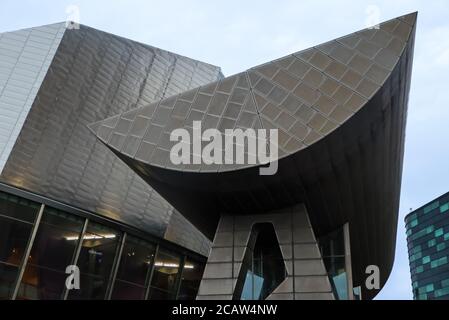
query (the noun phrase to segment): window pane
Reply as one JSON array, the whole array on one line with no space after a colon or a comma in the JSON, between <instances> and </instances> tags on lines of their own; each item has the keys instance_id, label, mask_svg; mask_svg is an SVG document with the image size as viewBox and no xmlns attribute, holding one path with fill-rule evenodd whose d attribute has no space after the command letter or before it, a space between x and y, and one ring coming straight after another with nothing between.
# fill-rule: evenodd
<instances>
[{"instance_id":1,"label":"window pane","mask_svg":"<svg viewBox=\"0 0 449 320\"><path fill-rule=\"evenodd\" d=\"M170 292L169 292L155 288L151 288L149 299L152 300L169 300L174 298L172 293Z\"/></svg>"},{"instance_id":2,"label":"window pane","mask_svg":"<svg viewBox=\"0 0 449 320\"><path fill-rule=\"evenodd\" d=\"M424 208L424 214L426 214L435 209L439 207L439 201L436 201Z\"/></svg>"},{"instance_id":3,"label":"window pane","mask_svg":"<svg viewBox=\"0 0 449 320\"><path fill-rule=\"evenodd\" d=\"M332 287L335 297L340 300L347 300L348 298L347 276L346 271L344 240L344 233L342 228L335 231L328 235L324 236L319 239L319 244L323 259ZM421 253L417 253L416 256L421 256Z\"/></svg>"},{"instance_id":4,"label":"window pane","mask_svg":"<svg viewBox=\"0 0 449 320\"><path fill-rule=\"evenodd\" d=\"M55 300L62 299L62 294L65 286L65 282L67 275L61 271L57 271L43 267L27 265L25 275L24 273L17 297L17 299L36 300L36 299L43 300Z\"/></svg>"},{"instance_id":5,"label":"window pane","mask_svg":"<svg viewBox=\"0 0 449 320\"><path fill-rule=\"evenodd\" d=\"M80 274L80 289L74 290L69 290L68 300L101 300L105 298L107 287L108 280L103 277L93 276L94 275Z\"/></svg>"},{"instance_id":6,"label":"window pane","mask_svg":"<svg viewBox=\"0 0 449 320\"><path fill-rule=\"evenodd\" d=\"M443 228L439 228L441 229L437 229L434 233L435 237L436 237L440 236L444 234Z\"/></svg>"},{"instance_id":7,"label":"window pane","mask_svg":"<svg viewBox=\"0 0 449 320\"><path fill-rule=\"evenodd\" d=\"M88 227L83 242L78 262L78 266L81 272L83 273L101 276L109 276L114 260L118 243L121 235L116 231L95 223L89 222Z\"/></svg>"},{"instance_id":8,"label":"window pane","mask_svg":"<svg viewBox=\"0 0 449 320\"><path fill-rule=\"evenodd\" d=\"M117 279L123 280L143 286L146 282L150 269L151 264L154 260L155 246L139 239L128 236L123 249L118 272L117 275Z\"/></svg>"},{"instance_id":9,"label":"window pane","mask_svg":"<svg viewBox=\"0 0 449 320\"><path fill-rule=\"evenodd\" d=\"M253 225L250 236L249 243L252 243L246 250L237 280L236 287L234 294L234 299L247 300L261 300L265 299L283 282L286 277L286 269L275 231L272 223L258 223Z\"/></svg>"},{"instance_id":10,"label":"window pane","mask_svg":"<svg viewBox=\"0 0 449 320\"><path fill-rule=\"evenodd\" d=\"M111 298L113 299L122 300L143 300L145 295L145 289L144 287L125 282L118 280L117 279L114 286L114 290Z\"/></svg>"},{"instance_id":11,"label":"window pane","mask_svg":"<svg viewBox=\"0 0 449 320\"><path fill-rule=\"evenodd\" d=\"M347 291L347 277L345 267L345 257L327 257L323 258L324 262L327 267L327 269L331 282L333 288L339 300L348 300Z\"/></svg>"},{"instance_id":12,"label":"window pane","mask_svg":"<svg viewBox=\"0 0 449 320\"><path fill-rule=\"evenodd\" d=\"M167 252L161 249L158 254L156 259L152 281L152 286L163 290L172 292L174 288L179 270L180 258L173 254Z\"/></svg>"},{"instance_id":13,"label":"window pane","mask_svg":"<svg viewBox=\"0 0 449 320\"><path fill-rule=\"evenodd\" d=\"M84 219L63 212L46 206L43 214L33 245L23 277L19 293L17 299L61 299L62 297L66 277L65 272L66 267L71 264L80 235L83 227Z\"/></svg>"},{"instance_id":14,"label":"window pane","mask_svg":"<svg viewBox=\"0 0 449 320\"><path fill-rule=\"evenodd\" d=\"M338 230L330 234L319 239L319 243L321 251L323 257L340 256L345 256L343 229Z\"/></svg>"},{"instance_id":15,"label":"window pane","mask_svg":"<svg viewBox=\"0 0 449 320\"><path fill-rule=\"evenodd\" d=\"M18 272L29 238L32 229L32 225L27 223L22 222L3 217L0 217L0 299L9 299L12 295Z\"/></svg>"},{"instance_id":16,"label":"window pane","mask_svg":"<svg viewBox=\"0 0 449 320\"><path fill-rule=\"evenodd\" d=\"M18 274L18 267L22 261L35 219L41 205L16 196L0 192L0 299L6 299L11 297L13 291L13 287Z\"/></svg>"},{"instance_id":17,"label":"window pane","mask_svg":"<svg viewBox=\"0 0 449 320\"><path fill-rule=\"evenodd\" d=\"M9 299L12 295L18 272L18 268L19 267L10 265L4 264L0 262L0 300L4 300Z\"/></svg>"},{"instance_id":18,"label":"window pane","mask_svg":"<svg viewBox=\"0 0 449 320\"><path fill-rule=\"evenodd\" d=\"M114 230L93 222L89 222L83 241L82 246L77 264L81 272L80 285L80 290L71 290L69 293L69 299L104 299L106 292L110 274L111 273L117 249L120 239L120 233Z\"/></svg>"},{"instance_id":19,"label":"window pane","mask_svg":"<svg viewBox=\"0 0 449 320\"><path fill-rule=\"evenodd\" d=\"M27 245L32 228L32 224L25 223L4 217L0 217L0 262L4 262L15 265L20 265L23 255Z\"/></svg>"},{"instance_id":20,"label":"window pane","mask_svg":"<svg viewBox=\"0 0 449 320\"><path fill-rule=\"evenodd\" d=\"M181 284L179 293L178 298L180 300L195 300L203 273L204 269L204 265L193 261L188 259L186 260L182 274Z\"/></svg>"},{"instance_id":21,"label":"window pane","mask_svg":"<svg viewBox=\"0 0 449 320\"><path fill-rule=\"evenodd\" d=\"M0 215L4 215L32 223L33 223L38 212L40 207L40 204L31 201L12 195L0 192Z\"/></svg>"}]
</instances>

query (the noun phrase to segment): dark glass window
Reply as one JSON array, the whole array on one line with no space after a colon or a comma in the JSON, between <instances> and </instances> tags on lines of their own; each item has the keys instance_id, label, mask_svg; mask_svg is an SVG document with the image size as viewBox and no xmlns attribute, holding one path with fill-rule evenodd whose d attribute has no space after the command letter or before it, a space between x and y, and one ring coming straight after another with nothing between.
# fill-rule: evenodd
<instances>
[{"instance_id":1,"label":"dark glass window","mask_svg":"<svg viewBox=\"0 0 449 320\"><path fill-rule=\"evenodd\" d=\"M114 286L114 290L111 298L113 299L120 300L140 300L144 299L146 290L145 287L137 285L120 280L116 280Z\"/></svg>"},{"instance_id":2,"label":"dark glass window","mask_svg":"<svg viewBox=\"0 0 449 320\"><path fill-rule=\"evenodd\" d=\"M194 261L190 259L186 259L182 273L182 275L179 293L177 298L180 300L194 300L196 297L202 277L204 269L204 265L200 263Z\"/></svg>"},{"instance_id":3,"label":"dark glass window","mask_svg":"<svg viewBox=\"0 0 449 320\"><path fill-rule=\"evenodd\" d=\"M425 213L423 214L426 214L430 212L439 207L439 201L436 201L432 203L424 208L423 212Z\"/></svg>"},{"instance_id":4,"label":"dark glass window","mask_svg":"<svg viewBox=\"0 0 449 320\"><path fill-rule=\"evenodd\" d=\"M129 236L126 239L122 253L112 295L112 299L144 299L144 297L150 275L151 267L154 261L155 249L154 245L145 241Z\"/></svg>"},{"instance_id":5,"label":"dark glass window","mask_svg":"<svg viewBox=\"0 0 449 320\"><path fill-rule=\"evenodd\" d=\"M33 223L41 205L15 196L0 192L0 299L7 299L11 297L13 292L18 273L19 267L22 261L31 232L33 227Z\"/></svg>"},{"instance_id":6,"label":"dark glass window","mask_svg":"<svg viewBox=\"0 0 449 320\"><path fill-rule=\"evenodd\" d=\"M89 222L83 241L77 265L80 270L80 290L70 290L68 299L105 299L106 293L108 283L114 262L118 245L120 241L120 233L114 230L93 222Z\"/></svg>"},{"instance_id":7,"label":"dark glass window","mask_svg":"<svg viewBox=\"0 0 449 320\"><path fill-rule=\"evenodd\" d=\"M65 286L65 280L67 276L65 272L66 267L71 264L83 227L84 219L74 216L50 207L46 207L42 216L22 280L17 299L61 299Z\"/></svg>"},{"instance_id":8,"label":"dark glass window","mask_svg":"<svg viewBox=\"0 0 449 320\"><path fill-rule=\"evenodd\" d=\"M180 269L180 264L181 260L179 256L173 253L171 253L163 249L160 249L157 256L154 268L154 271L151 284L150 299L157 300L174 299L176 295L175 291L179 273Z\"/></svg>"},{"instance_id":9,"label":"dark glass window","mask_svg":"<svg viewBox=\"0 0 449 320\"><path fill-rule=\"evenodd\" d=\"M247 300L262 300L267 298L281 283L286 278L287 274L283 258L274 228L271 223L258 223L253 226L249 242L238 278L234 295L234 299Z\"/></svg>"},{"instance_id":10,"label":"dark glass window","mask_svg":"<svg viewBox=\"0 0 449 320\"><path fill-rule=\"evenodd\" d=\"M319 239L319 243L322 257L326 267L329 278L330 278L333 291L337 299L342 300L348 300L348 293L346 267L345 259L344 238L343 228Z\"/></svg>"},{"instance_id":11,"label":"dark glass window","mask_svg":"<svg viewBox=\"0 0 449 320\"><path fill-rule=\"evenodd\" d=\"M0 215L6 216L27 222L32 223L34 222L36 215L40 208L40 204L12 195L0 192Z\"/></svg>"}]
</instances>

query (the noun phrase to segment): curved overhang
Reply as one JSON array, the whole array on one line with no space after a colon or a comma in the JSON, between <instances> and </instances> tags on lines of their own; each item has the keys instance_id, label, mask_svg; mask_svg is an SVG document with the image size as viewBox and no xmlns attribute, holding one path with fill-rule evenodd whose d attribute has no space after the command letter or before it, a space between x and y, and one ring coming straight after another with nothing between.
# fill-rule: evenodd
<instances>
[{"instance_id":1,"label":"curved overhang","mask_svg":"<svg viewBox=\"0 0 449 320\"><path fill-rule=\"evenodd\" d=\"M354 285L362 285L366 276L365 270L368 265L376 265L380 267L382 287L390 274L394 258L402 169L408 97L410 87L414 40L417 13L413 13L256 67L247 71L161 101L92 124L90 128L104 143L209 238L213 237L221 213L242 214L254 214L272 211L302 202L306 204L315 233L319 237L349 222ZM239 164L227 165L185 164L176 166L169 161L170 148L176 143L169 140L172 129L183 128L191 132L193 121L200 121L204 129L215 128L222 132L228 128L279 129L278 172L273 175L260 175L260 165ZM366 298L374 297L377 290L362 292Z\"/></svg>"}]
</instances>

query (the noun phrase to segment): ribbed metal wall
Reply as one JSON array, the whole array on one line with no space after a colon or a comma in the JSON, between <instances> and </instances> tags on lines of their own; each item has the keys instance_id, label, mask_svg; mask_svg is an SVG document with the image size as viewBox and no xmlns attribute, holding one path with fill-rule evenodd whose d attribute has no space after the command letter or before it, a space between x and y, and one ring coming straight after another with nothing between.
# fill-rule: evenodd
<instances>
[{"instance_id":1,"label":"ribbed metal wall","mask_svg":"<svg viewBox=\"0 0 449 320\"><path fill-rule=\"evenodd\" d=\"M45 76L21 131L3 170L0 181L31 191L83 209L91 211L139 228L156 236L163 237L174 210L170 205L96 139L86 125L107 117L198 86L222 78L220 68L197 61L87 27L82 26L78 29L67 29ZM188 222L176 223L181 218L176 218L171 230L182 228L182 232L168 232L167 237L198 252L207 254L210 242ZM0 61L6 60L2 54Z\"/></svg>"},{"instance_id":2,"label":"ribbed metal wall","mask_svg":"<svg viewBox=\"0 0 449 320\"><path fill-rule=\"evenodd\" d=\"M0 33L0 173L3 168L8 158L28 114L61 40L65 30L65 24L59 23L57 24L25 29L13 32Z\"/></svg>"}]
</instances>

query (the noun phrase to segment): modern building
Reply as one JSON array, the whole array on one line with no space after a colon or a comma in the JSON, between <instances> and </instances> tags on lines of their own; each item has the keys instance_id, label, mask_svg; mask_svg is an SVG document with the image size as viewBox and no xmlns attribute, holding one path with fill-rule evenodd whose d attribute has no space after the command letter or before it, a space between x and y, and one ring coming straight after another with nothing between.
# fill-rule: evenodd
<instances>
[{"instance_id":1,"label":"modern building","mask_svg":"<svg viewBox=\"0 0 449 320\"><path fill-rule=\"evenodd\" d=\"M90 129L111 150L213 242L198 294L197 299L354 299L354 287L358 297L373 298L378 290L366 287L367 270L379 268L379 290L390 274L394 257L408 98L411 76L415 27L417 14L413 13L250 69L246 71L153 103L121 113L90 125ZM264 163L236 162L239 151L248 159L257 152L249 149L249 139L223 146L222 137L231 136L234 129L277 129L278 141L269 145L270 150L278 150L277 156L267 161L278 168L275 175L260 175ZM218 146L212 154L223 160L231 149L229 161L201 161L212 142ZM188 161L173 161L179 150L190 150ZM207 137L195 142L200 134L194 121L199 121ZM174 128L184 136L181 141L171 139Z\"/></svg>"},{"instance_id":2,"label":"modern building","mask_svg":"<svg viewBox=\"0 0 449 320\"><path fill-rule=\"evenodd\" d=\"M59 24L0 34L0 109L1 159L0 192L0 298L20 299L349 299L374 297L387 279L393 264L408 98L410 86L417 13L413 13L253 68L225 79L217 67L83 26L78 29ZM193 121L200 121L202 129L217 129L220 134L229 129L273 129L278 131L277 157L269 160L279 168L274 175L259 175L262 164L175 164L169 161L173 144L169 135L177 128L193 133ZM70 265L78 266L81 273L80 289L67 290L65 268ZM380 267L380 288L370 290L365 287L366 268L373 265Z\"/></svg>"},{"instance_id":3,"label":"modern building","mask_svg":"<svg viewBox=\"0 0 449 320\"><path fill-rule=\"evenodd\" d=\"M428 300L432 299L443 300L449 300L449 211L449 193L447 193L418 209L408 214L405 219L406 224L409 259L414 299L419 300Z\"/></svg>"},{"instance_id":4,"label":"modern building","mask_svg":"<svg viewBox=\"0 0 449 320\"><path fill-rule=\"evenodd\" d=\"M50 25L0 34L0 291L0 298L35 299L81 298L86 299L127 298L194 298L211 242L198 231L138 176L111 153L90 132L87 125L104 118L219 79L223 76L217 67L81 25L79 30L64 22ZM81 273L81 290L68 293L64 284L66 265L78 265Z\"/></svg>"}]
</instances>

